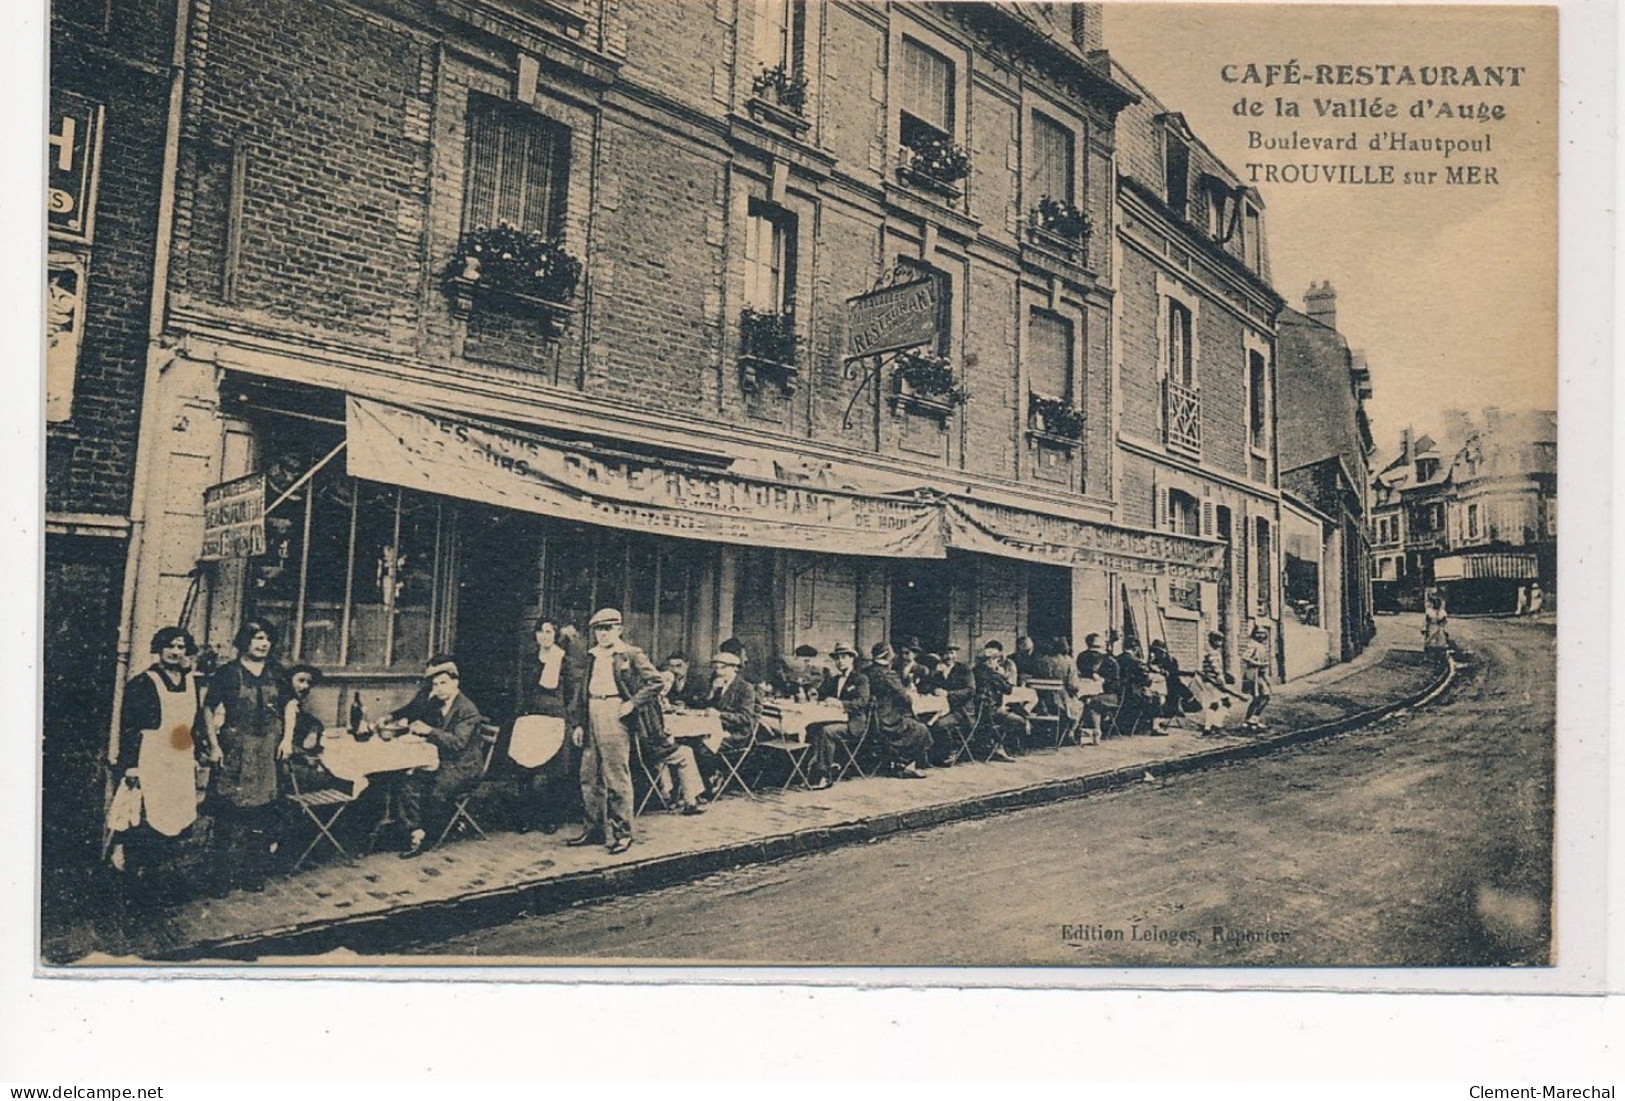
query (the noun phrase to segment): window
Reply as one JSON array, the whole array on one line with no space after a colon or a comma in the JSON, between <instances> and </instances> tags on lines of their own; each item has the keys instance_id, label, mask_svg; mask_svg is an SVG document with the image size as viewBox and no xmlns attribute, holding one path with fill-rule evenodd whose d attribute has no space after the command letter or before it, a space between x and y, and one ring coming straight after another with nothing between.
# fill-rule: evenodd
<instances>
[{"instance_id":1,"label":"window","mask_svg":"<svg viewBox=\"0 0 1625 1101\"><path fill-rule=\"evenodd\" d=\"M1167 358L1166 367L1169 379L1181 385L1191 387L1195 383L1192 338L1192 316L1188 307L1181 303L1169 300L1168 309L1168 329L1166 345Z\"/></svg>"},{"instance_id":2,"label":"window","mask_svg":"<svg viewBox=\"0 0 1625 1101\"><path fill-rule=\"evenodd\" d=\"M1244 210L1243 239L1245 262L1248 268L1256 273L1262 273L1262 239L1261 218L1258 210L1249 205Z\"/></svg>"},{"instance_id":3,"label":"window","mask_svg":"<svg viewBox=\"0 0 1625 1101\"><path fill-rule=\"evenodd\" d=\"M471 98L469 112L469 137L464 216L464 230L505 224L553 239L563 232L570 151L570 130L529 110L481 98Z\"/></svg>"},{"instance_id":4,"label":"window","mask_svg":"<svg viewBox=\"0 0 1625 1101\"><path fill-rule=\"evenodd\" d=\"M1182 138L1171 132L1166 132L1164 144L1167 197L1168 206L1178 216L1183 217L1187 215L1188 201L1190 148Z\"/></svg>"},{"instance_id":5,"label":"window","mask_svg":"<svg viewBox=\"0 0 1625 1101\"><path fill-rule=\"evenodd\" d=\"M1069 206L1074 202L1074 182L1075 149L1073 132L1070 128L1040 113L1034 112L1032 116L1032 146L1029 151L1027 207L1034 208L1043 197Z\"/></svg>"},{"instance_id":6,"label":"window","mask_svg":"<svg viewBox=\"0 0 1625 1101\"><path fill-rule=\"evenodd\" d=\"M339 461L332 461L267 517L268 554L256 561L249 601L253 613L270 619L281 629L283 657L332 669L416 672L435 649L445 621L444 580L453 516L438 497L347 477ZM300 427L268 435L266 470L269 496L276 498L324 454L331 441L319 447L301 438Z\"/></svg>"},{"instance_id":7,"label":"window","mask_svg":"<svg viewBox=\"0 0 1625 1101\"><path fill-rule=\"evenodd\" d=\"M1177 489L1170 489L1167 494L1167 516L1168 530L1174 534L1194 536L1200 535L1200 503L1193 495Z\"/></svg>"},{"instance_id":8,"label":"window","mask_svg":"<svg viewBox=\"0 0 1625 1101\"><path fill-rule=\"evenodd\" d=\"M1267 449L1268 435L1268 382L1266 361L1263 354L1255 350L1248 350L1249 401L1249 438L1251 449L1262 453Z\"/></svg>"},{"instance_id":9,"label":"window","mask_svg":"<svg viewBox=\"0 0 1625 1101\"><path fill-rule=\"evenodd\" d=\"M903 64L902 85L901 142L912 147L920 138L934 138L951 141L954 133L955 115L954 68L949 60L907 37L902 40Z\"/></svg>"},{"instance_id":10,"label":"window","mask_svg":"<svg viewBox=\"0 0 1625 1101\"><path fill-rule=\"evenodd\" d=\"M1062 317L1035 309L1030 315L1029 332L1028 381L1030 391L1034 394L1071 403L1073 399L1073 336L1072 325Z\"/></svg>"},{"instance_id":11,"label":"window","mask_svg":"<svg viewBox=\"0 0 1625 1101\"><path fill-rule=\"evenodd\" d=\"M1478 504L1468 504L1467 509L1467 538L1474 539L1479 537L1480 531L1479 508Z\"/></svg>"},{"instance_id":12,"label":"window","mask_svg":"<svg viewBox=\"0 0 1625 1101\"><path fill-rule=\"evenodd\" d=\"M788 75L799 74L804 68L807 6L805 0L756 0L756 27L754 57L758 71L780 68Z\"/></svg>"},{"instance_id":13,"label":"window","mask_svg":"<svg viewBox=\"0 0 1625 1101\"><path fill-rule=\"evenodd\" d=\"M794 310L795 264L796 259L795 236L796 219L794 214L772 203L751 198L745 226L745 276L744 303L746 307L760 313L787 314Z\"/></svg>"},{"instance_id":14,"label":"window","mask_svg":"<svg viewBox=\"0 0 1625 1101\"><path fill-rule=\"evenodd\" d=\"M1270 521L1263 518L1255 518L1256 601L1256 614L1261 617L1269 617L1272 613L1272 537Z\"/></svg>"}]
</instances>

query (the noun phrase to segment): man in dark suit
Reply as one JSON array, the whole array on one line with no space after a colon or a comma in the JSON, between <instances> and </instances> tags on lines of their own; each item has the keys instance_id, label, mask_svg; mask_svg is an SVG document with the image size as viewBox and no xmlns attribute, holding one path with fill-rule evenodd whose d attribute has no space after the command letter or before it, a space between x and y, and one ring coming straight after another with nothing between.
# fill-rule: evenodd
<instances>
[{"instance_id":1,"label":"man in dark suit","mask_svg":"<svg viewBox=\"0 0 1625 1101\"><path fill-rule=\"evenodd\" d=\"M929 731L914 717L912 703L903 683L893 666L895 654L890 644L881 642L871 648L872 661L864 670L873 703L873 732L879 739L891 775L898 778L925 778L919 769L927 764L931 743Z\"/></svg>"},{"instance_id":2,"label":"man in dark suit","mask_svg":"<svg viewBox=\"0 0 1625 1101\"><path fill-rule=\"evenodd\" d=\"M1009 742L1024 737L1029 728L1025 719L1002 711L1004 697L1013 687L1002 645L998 640L988 640L984 646L981 659L972 670L975 706L979 713L981 721L973 736L984 744L990 760L1004 762L1013 760L1007 748Z\"/></svg>"},{"instance_id":3,"label":"man in dark suit","mask_svg":"<svg viewBox=\"0 0 1625 1101\"><path fill-rule=\"evenodd\" d=\"M755 686L742 676L742 658L730 651L719 651L713 658L710 690L703 706L717 711L725 734L723 746L731 750L741 750L749 745L760 719L761 703ZM716 791L717 783L724 766L715 753L701 745L696 752L701 772L712 792Z\"/></svg>"},{"instance_id":4,"label":"man in dark suit","mask_svg":"<svg viewBox=\"0 0 1625 1101\"><path fill-rule=\"evenodd\" d=\"M484 769L484 746L479 729L484 720L478 707L460 691L460 670L451 655L438 655L430 659L425 671L427 690L390 718L407 722L407 731L427 738L439 751L439 766L435 771L413 770L401 784L399 806L402 824L408 831L409 839L401 858L418 857L425 848L427 823L443 824L448 809L455 800L478 783Z\"/></svg>"},{"instance_id":5,"label":"man in dark suit","mask_svg":"<svg viewBox=\"0 0 1625 1101\"><path fill-rule=\"evenodd\" d=\"M818 698L837 701L846 711L846 723L813 724L808 730L809 753L812 763L808 770L811 788L822 789L832 785L835 772L834 750L838 740L854 745L867 731L871 698L868 679L856 670L857 650L845 643L839 643L830 652L837 668L819 685Z\"/></svg>"},{"instance_id":6,"label":"man in dark suit","mask_svg":"<svg viewBox=\"0 0 1625 1101\"><path fill-rule=\"evenodd\" d=\"M672 683L665 695L673 704L695 708L703 707L710 690L707 679L692 672L687 657L681 653L673 653L666 660L664 670L671 675Z\"/></svg>"}]
</instances>

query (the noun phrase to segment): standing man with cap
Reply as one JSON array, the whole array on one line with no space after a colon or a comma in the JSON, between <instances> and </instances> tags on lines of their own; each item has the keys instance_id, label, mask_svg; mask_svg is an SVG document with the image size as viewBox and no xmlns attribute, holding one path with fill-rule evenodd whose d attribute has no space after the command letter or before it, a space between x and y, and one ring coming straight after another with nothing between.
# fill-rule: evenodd
<instances>
[{"instance_id":1,"label":"standing man with cap","mask_svg":"<svg viewBox=\"0 0 1625 1101\"><path fill-rule=\"evenodd\" d=\"M621 612L607 607L594 614L588 625L594 644L588 652L585 673L578 682L572 709L572 743L582 749L581 784L586 817L582 833L566 843L575 847L602 840L611 854L623 853L632 846L634 801L630 768L631 738L640 736L654 742L664 739L664 725L659 698L664 681L644 651L623 641Z\"/></svg>"},{"instance_id":2,"label":"standing man with cap","mask_svg":"<svg viewBox=\"0 0 1625 1101\"><path fill-rule=\"evenodd\" d=\"M428 691L391 716L392 721L407 720L409 732L423 736L434 744L439 754L439 767L433 772L417 769L408 774L400 789L400 815L403 826L409 831L407 847L400 854L403 859L417 857L425 850L426 822L443 823L447 807L479 781L483 770L483 748L479 729L484 719L477 705L460 691L460 672L453 656L442 654L431 657L424 672Z\"/></svg>"}]
</instances>

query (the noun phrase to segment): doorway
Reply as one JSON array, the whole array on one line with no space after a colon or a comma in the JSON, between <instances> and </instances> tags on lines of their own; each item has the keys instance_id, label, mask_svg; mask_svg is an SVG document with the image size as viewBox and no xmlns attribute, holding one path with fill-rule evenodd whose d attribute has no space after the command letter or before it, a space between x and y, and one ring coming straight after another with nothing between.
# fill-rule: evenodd
<instances>
[{"instance_id":1,"label":"doorway","mask_svg":"<svg viewBox=\"0 0 1625 1101\"><path fill-rule=\"evenodd\" d=\"M1067 568L1043 565L1028 566L1028 602L1027 633L1041 649L1055 639L1063 638L1072 643L1072 617L1071 613L1072 585L1071 571Z\"/></svg>"},{"instance_id":2,"label":"doorway","mask_svg":"<svg viewBox=\"0 0 1625 1101\"><path fill-rule=\"evenodd\" d=\"M465 504L460 515L460 571L456 612L455 654L460 669L462 689L487 717L502 723L514 715L521 664L528 648L533 648L524 595L533 591L539 536L537 519L526 514Z\"/></svg>"},{"instance_id":3,"label":"doorway","mask_svg":"<svg viewBox=\"0 0 1625 1101\"><path fill-rule=\"evenodd\" d=\"M926 650L940 652L950 637L951 580L946 560L900 560L893 563L889 626L891 642L897 646L904 637L917 636Z\"/></svg>"}]
</instances>

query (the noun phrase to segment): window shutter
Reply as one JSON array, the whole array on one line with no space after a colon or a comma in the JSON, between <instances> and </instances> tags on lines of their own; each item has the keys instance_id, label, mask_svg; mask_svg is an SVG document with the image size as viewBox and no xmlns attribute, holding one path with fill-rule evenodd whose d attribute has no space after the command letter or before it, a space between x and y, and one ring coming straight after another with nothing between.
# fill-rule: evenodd
<instances>
[{"instance_id":1,"label":"window shutter","mask_svg":"<svg viewBox=\"0 0 1625 1101\"><path fill-rule=\"evenodd\" d=\"M1214 507L1211 501L1203 501L1202 506L1201 534L1210 538L1214 536L1215 529L1214 514Z\"/></svg>"},{"instance_id":2,"label":"window shutter","mask_svg":"<svg viewBox=\"0 0 1625 1101\"><path fill-rule=\"evenodd\" d=\"M499 126L494 114L489 108L472 107L469 116L469 134L466 207L464 221L465 231L496 225L495 210L496 185L499 169Z\"/></svg>"}]
</instances>

